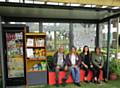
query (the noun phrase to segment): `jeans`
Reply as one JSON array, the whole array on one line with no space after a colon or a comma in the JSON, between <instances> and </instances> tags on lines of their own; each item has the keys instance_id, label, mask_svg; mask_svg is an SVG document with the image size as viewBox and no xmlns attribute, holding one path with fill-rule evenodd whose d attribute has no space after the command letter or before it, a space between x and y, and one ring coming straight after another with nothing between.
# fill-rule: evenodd
<instances>
[{"instance_id":1,"label":"jeans","mask_svg":"<svg viewBox=\"0 0 120 88\"><path fill-rule=\"evenodd\" d=\"M73 68L75 67L69 67L69 69L66 74L65 77L66 81L67 80L70 74L71 73L72 73L72 77L75 83L79 83L80 81L80 71L79 67Z\"/></svg>"}]
</instances>

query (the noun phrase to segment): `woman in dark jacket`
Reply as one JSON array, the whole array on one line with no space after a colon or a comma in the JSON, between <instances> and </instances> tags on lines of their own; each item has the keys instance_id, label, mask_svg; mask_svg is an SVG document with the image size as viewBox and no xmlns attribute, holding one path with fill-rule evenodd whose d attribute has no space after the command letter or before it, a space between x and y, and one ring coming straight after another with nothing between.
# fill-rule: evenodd
<instances>
[{"instance_id":1,"label":"woman in dark jacket","mask_svg":"<svg viewBox=\"0 0 120 88\"><path fill-rule=\"evenodd\" d=\"M90 69L91 71L93 67L92 62L91 56L89 52L89 47L88 46L84 46L83 48L83 52L81 53L80 54L81 59L82 59L80 67L85 71L85 75L84 80L85 82L89 82L87 79L88 73Z\"/></svg>"}]
</instances>

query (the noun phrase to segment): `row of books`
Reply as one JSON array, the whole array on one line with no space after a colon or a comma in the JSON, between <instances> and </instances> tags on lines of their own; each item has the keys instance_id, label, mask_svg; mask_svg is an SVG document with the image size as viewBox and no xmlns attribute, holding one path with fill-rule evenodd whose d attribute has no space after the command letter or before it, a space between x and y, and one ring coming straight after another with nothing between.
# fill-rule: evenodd
<instances>
[{"instance_id":1,"label":"row of books","mask_svg":"<svg viewBox=\"0 0 120 88\"><path fill-rule=\"evenodd\" d=\"M36 46L42 47L40 46L45 46L45 40L41 38L36 39L30 38L28 38L27 41L27 46L33 46L31 47Z\"/></svg>"},{"instance_id":2,"label":"row of books","mask_svg":"<svg viewBox=\"0 0 120 88\"><path fill-rule=\"evenodd\" d=\"M27 58L31 58L38 59L40 58L45 59L46 57L46 53L45 49L35 49L30 48L26 49L27 54Z\"/></svg>"}]
</instances>

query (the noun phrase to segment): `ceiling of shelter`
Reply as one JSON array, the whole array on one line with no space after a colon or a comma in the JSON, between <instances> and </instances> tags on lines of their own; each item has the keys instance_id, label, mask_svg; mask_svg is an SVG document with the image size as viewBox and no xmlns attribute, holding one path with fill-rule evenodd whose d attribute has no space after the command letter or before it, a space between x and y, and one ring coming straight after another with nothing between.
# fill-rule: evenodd
<instances>
[{"instance_id":1,"label":"ceiling of shelter","mask_svg":"<svg viewBox=\"0 0 120 88\"><path fill-rule=\"evenodd\" d=\"M21 7L23 8L15 7L6 7L0 6L0 15L4 16L8 16L23 17L34 17L38 18L36 17L45 18L56 18L71 19L97 19L99 20L115 14L120 13L120 11L118 12L110 12L106 10L100 11L89 10L88 8L88 10L86 9L87 10L81 9L71 9L73 10L67 9L62 9L46 8L35 8Z\"/></svg>"},{"instance_id":2,"label":"ceiling of shelter","mask_svg":"<svg viewBox=\"0 0 120 88\"><path fill-rule=\"evenodd\" d=\"M34 1L39 1L52 2L56 2L69 3L83 4L90 4L93 5L91 4L95 5L99 5L112 6L120 6L120 0L36 0Z\"/></svg>"},{"instance_id":3,"label":"ceiling of shelter","mask_svg":"<svg viewBox=\"0 0 120 88\"><path fill-rule=\"evenodd\" d=\"M90 3L90 1L94 3L96 1L98 1L102 3L104 1L106 3L105 1L109 2L110 1L114 1L112 0L34 0L35 1L43 1L46 3L42 5L33 3L34 4L30 4L24 3L26 4L18 3L14 3L16 4L9 3L5 5L1 4L0 5L0 14L1 16L16 17L23 17L40 18L53 18L57 19L55 18L64 19L75 19L80 20L78 19L93 20L100 20L105 18L116 14L120 14L120 7L116 9L112 9L111 6L110 6L106 8L98 7L99 6L93 7L84 7L87 5L84 5ZM71 3L68 7L67 5L67 2L76 3L74 2L78 3L77 2L81 3L83 1L84 3L84 4L81 5L83 6L72 6L72 5ZM64 2L65 5L58 5L54 4L53 6L53 3L49 5L48 2L49 1L55 1L53 2L57 1L57 3ZM120 0L114 0L116 2L119 2L120 5ZM112 5L114 4L110 4L108 5ZM84 1L89 1L87 2L85 3L86 2ZM23 4L21 5L18 4ZM32 0L30 0L32 1L34 1Z\"/></svg>"}]
</instances>

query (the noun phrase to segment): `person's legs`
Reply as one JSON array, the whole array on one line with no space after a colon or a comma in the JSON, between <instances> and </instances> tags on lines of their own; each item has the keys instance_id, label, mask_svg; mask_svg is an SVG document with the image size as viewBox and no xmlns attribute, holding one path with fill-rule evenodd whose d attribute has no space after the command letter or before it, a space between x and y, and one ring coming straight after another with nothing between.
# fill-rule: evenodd
<instances>
[{"instance_id":1,"label":"person's legs","mask_svg":"<svg viewBox=\"0 0 120 88\"><path fill-rule=\"evenodd\" d=\"M71 68L70 66L66 72L64 79L67 80L71 72Z\"/></svg>"},{"instance_id":2,"label":"person's legs","mask_svg":"<svg viewBox=\"0 0 120 88\"><path fill-rule=\"evenodd\" d=\"M99 80L100 70L101 69L97 68L97 74L96 72L97 78L97 80Z\"/></svg>"},{"instance_id":3,"label":"person's legs","mask_svg":"<svg viewBox=\"0 0 120 88\"><path fill-rule=\"evenodd\" d=\"M109 81L107 79L107 65L104 65L103 70L102 68L103 73L103 77L104 81L105 82Z\"/></svg>"},{"instance_id":4,"label":"person's legs","mask_svg":"<svg viewBox=\"0 0 120 88\"><path fill-rule=\"evenodd\" d=\"M59 76L59 71L60 69L56 67L55 69L56 75L56 84L58 84Z\"/></svg>"},{"instance_id":5,"label":"person's legs","mask_svg":"<svg viewBox=\"0 0 120 88\"><path fill-rule=\"evenodd\" d=\"M80 83L80 71L78 67L72 69L72 74L74 81L75 85L79 87L81 86Z\"/></svg>"},{"instance_id":6,"label":"person's legs","mask_svg":"<svg viewBox=\"0 0 120 88\"><path fill-rule=\"evenodd\" d=\"M77 66L77 68L75 68L75 83L80 83L80 70Z\"/></svg>"},{"instance_id":7,"label":"person's legs","mask_svg":"<svg viewBox=\"0 0 120 88\"><path fill-rule=\"evenodd\" d=\"M88 75L88 69L85 69L85 77L89 76Z\"/></svg>"},{"instance_id":8,"label":"person's legs","mask_svg":"<svg viewBox=\"0 0 120 88\"><path fill-rule=\"evenodd\" d=\"M92 67L90 67L89 70L92 71L93 75L91 79L91 82L95 81L94 80L94 68Z\"/></svg>"},{"instance_id":9,"label":"person's legs","mask_svg":"<svg viewBox=\"0 0 120 88\"><path fill-rule=\"evenodd\" d=\"M85 76L84 74L85 78L84 76L84 81L87 81L88 71L90 71L86 68L83 68L84 72L85 70Z\"/></svg>"},{"instance_id":10,"label":"person's legs","mask_svg":"<svg viewBox=\"0 0 120 88\"><path fill-rule=\"evenodd\" d=\"M72 67L71 69L72 77L75 83L75 76L76 78L75 70L77 70Z\"/></svg>"},{"instance_id":11,"label":"person's legs","mask_svg":"<svg viewBox=\"0 0 120 88\"><path fill-rule=\"evenodd\" d=\"M66 81L68 78L71 72L71 69L73 68L69 67L68 66L68 70L67 70L65 75L63 79L62 80L63 86L67 85L66 84Z\"/></svg>"},{"instance_id":12,"label":"person's legs","mask_svg":"<svg viewBox=\"0 0 120 88\"><path fill-rule=\"evenodd\" d=\"M94 67L93 74L94 80L94 82L98 82L97 81L99 77L98 78L99 72L99 68L95 66Z\"/></svg>"}]
</instances>

